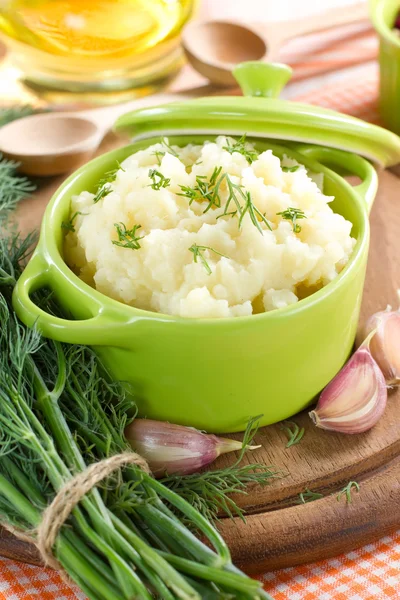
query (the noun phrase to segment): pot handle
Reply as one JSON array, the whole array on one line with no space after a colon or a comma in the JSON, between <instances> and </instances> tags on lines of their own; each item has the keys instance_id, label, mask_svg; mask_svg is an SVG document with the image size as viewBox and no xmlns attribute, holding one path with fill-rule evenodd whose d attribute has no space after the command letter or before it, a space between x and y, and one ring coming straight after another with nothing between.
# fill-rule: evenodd
<instances>
[{"instance_id":1,"label":"pot handle","mask_svg":"<svg viewBox=\"0 0 400 600\"><path fill-rule=\"evenodd\" d=\"M357 176L363 181L358 185L352 187L366 204L368 213L370 212L378 189L378 176L376 170L370 162L360 156L340 150L317 146L299 145L292 146L301 154L315 160L328 167L338 167L346 172Z\"/></svg>"},{"instance_id":2,"label":"pot handle","mask_svg":"<svg viewBox=\"0 0 400 600\"><path fill-rule=\"evenodd\" d=\"M118 337L118 325L122 325L121 320L118 324L118 317L114 314L112 320L108 317L107 312L101 304L94 302L92 298L89 305L92 316L87 319L77 320L70 320L57 317L48 313L35 304L31 297L33 292L43 287L50 287L54 276L53 270L40 251L36 250L17 282L13 292L13 306L19 318L27 325L31 327L36 326L44 336L57 341L75 344L96 345L114 345Z\"/></svg>"}]
</instances>

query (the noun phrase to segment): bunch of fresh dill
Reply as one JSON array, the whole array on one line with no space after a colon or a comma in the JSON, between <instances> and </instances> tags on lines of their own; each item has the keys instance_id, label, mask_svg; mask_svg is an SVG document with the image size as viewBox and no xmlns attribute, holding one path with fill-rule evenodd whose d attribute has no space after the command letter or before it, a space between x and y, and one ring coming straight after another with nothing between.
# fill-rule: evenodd
<instances>
[{"instance_id":1,"label":"bunch of fresh dill","mask_svg":"<svg viewBox=\"0 0 400 600\"><path fill-rule=\"evenodd\" d=\"M11 304L12 292L33 239L0 238L0 433L0 521L32 535L40 523L43 511L65 484L90 464L128 450L123 434L131 405L123 386L109 383L93 350L80 346L67 346L41 338L37 331L25 327L17 319ZM233 566L227 546L219 534L203 516L181 496L143 471L135 464L110 477L104 483L84 496L61 529L53 548L54 556L91 600L178 599L189 600L235 598L242 600L270 598L258 582L247 577ZM55 299L44 291L35 299L49 312L65 317ZM204 544L190 530L198 530L209 544Z\"/></svg>"}]
</instances>

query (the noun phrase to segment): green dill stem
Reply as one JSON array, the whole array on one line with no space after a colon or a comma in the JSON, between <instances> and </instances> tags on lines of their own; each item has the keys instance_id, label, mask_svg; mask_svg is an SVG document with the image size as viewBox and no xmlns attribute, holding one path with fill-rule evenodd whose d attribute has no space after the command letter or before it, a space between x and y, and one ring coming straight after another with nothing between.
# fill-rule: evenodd
<instances>
[{"instance_id":1,"label":"green dill stem","mask_svg":"<svg viewBox=\"0 0 400 600\"><path fill-rule=\"evenodd\" d=\"M93 589L87 582L78 572L74 571L73 563L68 560L64 558L62 565L65 570L70 574L73 580L79 587L82 592L91 600L108 600L109 597L103 594L99 595L93 591ZM115 599L118 596L114 596Z\"/></svg>"},{"instance_id":2,"label":"green dill stem","mask_svg":"<svg viewBox=\"0 0 400 600\"><path fill-rule=\"evenodd\" d=\"M119 557L114 554L114 549L118 549L118 553L123 553L127 560L135 562L137 554L137 549L129 545L126 541L114 527L113 523L112 514L108 510L108 519L106 522L101 516L90 501L89 497L85 496L81 501L82 506L86 509L95 527L99 532L101 536L105 536L109 543L105 544L99 536L94 532L78 509L74 509L73 513L80 531L97 547L107 556L110 561L113 568L117 570L118 575L122 577L124 572L128 580L143 595L138 597L147 598L145 588L134 572L129 567L127 572L125 565L121 563ZM109 546L112 542L113 547Z\"/></svg>"},{"instance_id":3,"label":"green dill stem","mask_svg":"<svg viewBox=\"0 0 400 600\"><path fill-rule=\"evenodd\" d=\"M35 529L41 522L41 511L34 507L29 500L14 487L4 476L0 474L0 494L7 498L17 512ZM95 574L93 570L90 566L85 564L85 559L81 556L79 559L67 540L60 536L57 541L58 551L57 556L60 561L63 565L64 558L68 556L73 556L76 563L76 569L82 575L86 570L87 579L90 581L95 579ZM99 589L106 589L107 587L102 576L97 576ZM105 598L108 600L116 600L115 590L111 590L111 593Z\"/></svg>"},{"instance_id":4,"label":"green dill stem","mask_svg":"<svg viewBox=\"0 0 400 600\"><path fill-rule=\"evenodd\" d=\"M89 528L86 528L86 533L87 537L92 543L109 561L113 568L121 589L127 599L128 600L135 596L144 600L151 600L151 596L142 582L136 573L123 558L120 557L108 543L103 540L103 538L94 531Z\"/></svg>"},{"instance_id":5,"label":"green dill stem","mask_svg":"<svg viewBox=\"0 0 400 600\"><path fill-rule=\"evenodd\" d=\"M246 149L246 134L243 134L239 140L235 140L235 142L232 146L229 138L227 141L227 145L222 148L232 154L235 152L242 154L251 165L259 156L258 152L254 149Z\"/></svg>"},{"instance_id":6,"label":"green dill stem","mask_svg":"<svg viewBox=\"0 0 400 600\"><path fill-rule=\"evenodd\" d=\"M174 600L176 597L168 588L162 579L156 571L147 565L140 555L138 553L135 563L140 570L144 573L148 580L163 600ZM120 515L119 517L121 522L138 536L146 543L147 540L145 535L140 531L132 521L128 519L126 515ZM155 539L151 540L157 544L159 544L159 540ZM141 518L137 517L136 521Z\"/></svg>"},{"instance_id":7,"label":"green dill stem","mask_svg":"<svg viewBox=\"0 0 400 600\"><path fill-rule=\"evenodd\" d=\"M203 562L207 565L213 565L218 566L222 564L219 556L205 545L174 517L173 519L150 505L146 504L136 510L143 516L145 521L151 523L155 523L169 535L178 537L181 546L184 553L188 552L199 561Z\"/></svg>"},{"instance_id":8,"label":"green dill stem","mask_svg":"<svg viewBox=\"0 0 400 600\"><path fill-rule=\"evenodd\" d=\"M31 502L9 482L7 478L0 474L0 494L4 496L13 506L18 513L33 527L37 527L41 520L41 512L31 504Z\"/></svg>"},{"instance_id":9,"label":"green dill stem","mask_svg":"<svg viewBox=\"0 0 400 600\"><path fill-rule=\"evenodd\" d=\"M40 492L33 486L31 482L26 476L15 464L8 456L2 456L1 461L3 465L20 489L30 501L32 503L37 507L42 507L42 508L46 506L46 502L44 498Z\"/></svg>"},{"instance_id":10,"label":"green dill stem","mask_svg":"<svg viewBox=\"0 0 400 600\"><path fill-rule=\"evenodd\" d=\"M55 400L53 401L58 401L65 388L67 377L66 361L64 352L63 352L61 344L58 342L54 342L55 347L57 355L58 369L56 381L53 389L51 392L51 397Z\"/></svg>"},{"instance_id":11,"label":"green dill stem","mask_svg":"<svg viewBox=\"0 0 400 600\"><path fill-rule=\"evenodd\" d=\"M358 493L360 489L360 485L355 481L350 481L339 493L337 496L337 501L340 501L341 498L345 493L346 497L346 502L350 504L351 503L352 503L351 491L354 486Z\"/></svg>"},{"instance_id":12,"label":"green dill stem","mask_svg":"<svg viewBox=\"0 0 400 600\"><path fill-rule=\"evenodd\" d=\"M297 222L298 219L302 219L307 218L303 211L300 209L289 207L283 211L276 213L277 215L282 217L282 219L292 221L292 228L294 233L301 233L301 226Z\"/></svg>"},{"instance_id":13,"label":"green dill stem","mask_svg":"<svg viewBox=\"0 0 400 600\"><path fill-rule=\"evenodd\" d=\"M165 188L169 186L171 180L170 179L165 177L161 172L156 169L151 168L153 169L150 169L148 175L151 180L152 180L152 184L150 184L150 187L155 190L160 190L161 188Z\"/></svg>"},{"instance_id":14,"label":"green dill stem","mask_svg":"<svg viewBox=\"0 0 400 600\"><path fill-rule=\"evenodd\" d=\"M149 484L156 492L160 496L173 506L180 510L193 524L197 528L202 532L213 545L222 560L222 565L231 562L231 558L229 550L224 540L217 530L211 525L207 519L200 514L187 502L174 492L145 473L143 473L143 478L144 482Z\"/></svg>"},{"instance_id":15,"label":"green dill stem","mask_svg":"<svg viewBox=\"0 0 400 600\"><path fill-rule=\"evenodd\" d=\"M169 153L176 157L178 157L178 153L170 146L166 138L165 137L161 139L161 143L166 147Z\"/></svg>"},{"instance_id":16,"label":"green dill stem","mask_svg":"<svg viewBox=\"0 0 400 600\"><path fill-rule=\"evenodd\" d=\"M120 589L116 586L111 584L103 577L102 573L96 573L93 569L93 565L86 560L85 555L77 551L75 547L60 538L58 542L58 559L61 565L69 572L76 582L89 597L92 600L98 598L102 600L114 600L121 598Z\"/></svg>"},{"instance_id":17,"label":"green dill stem","mask_svg":"<svg viewBox=\"0 0 400 600\"><path fill-rule=\"evenodd\" d=\"M138 236L136 232L141 228L141 224L136 224L128 231L124 223L114 223L118 236L118 240L113 240L111 244L121 247L136 250L141 248L140 241L145 236Z\"/></svg>"},{"instance_id":18,"label":"green dill stem","mask_svg":"<svg viewBox=\"0 0 400 600\"><path fill-rule=\"evenodd\" d=\"M260 586L257 592L257 596L256 597L257 599L270 600L275 600ZM244 575L242 571L235 566L236 565L230 564L232 565L226 565L225 570L230 572L232 573Z\"/></svg>"},{"instance_id":19,"label":"green dill stem","mask_svg":"<svg viewBox=\"0 0 400 600\"><path fill-rule=\"evenodd\" d=\"M285 448L288 448L299 443L303 437L305 432L304 427L300 428L294 421L286 421L283 423L287 423L287 425L283 424L281 426L281 430L285 431L286 436L288 441Z\"/></svg>"},{"instance_id":20,"label":"green dill stem","mask_svg":"<svg viewBox=\"0 0 400 600\"><path fill-rule=\"evenodd\" d=\"M303 492L299 494L299 499L296 503L302 504L303 502L303 504L317 500L321 498L323 498L323 494L316 492L314 492L306 488L307 489Z\"/></svg>"},{"instance_id":21,"label":"green dill stem","mask_svg":"<svg viewBox=\"0 0 400 600\"><path fill-rule=\"evenodd\" d=\"M165 562L157 553L154 549L148 546L140 537L126 529L124 525L111 513L109 513L112 521L118 530L112 530L100 520L98 524L103 534L108 534L120 551L126 555L127 559L134 561L135 563L137 551L151 568L155 569L157 573L162 574L166 573L163 579L167 579L166 583L172 581L171 585L175 591L180 590L179 597L183 600L191 598L197 598L197 596L187 595L187 593L192 592L191 588L187 586L181 576L170 567ZM98 519L98 514L93 511L93 507L88 503L86 498L82 498L82 503L88 511L90 516L96 520ZM90 535L86 522L78 514L79 524L82 531ZM123 530L124 537L117 532ZM126 543L129 538L130 544Z\"/></svg>"},{"instance_id":22,"label":"green dill stem","mask_svg":"<svg viewBox=\"0 0 400 600\"><path fill-rule=\"evenodd\" d=\"M65 528L61 535L71 543L75 550L85 557L88 563L90 563L95 570L101 574L103 578L105 578L110 585L114 585L115 581L115 576L109 565L94 552L71 528Z\"/></svg>"},{"instance_id":23,"label":"green dill stem","mask_svg":"<svg viewBox=\"0 0 400 600\"><path fill-rule=\"evenodd\" d=\"M201 262L209 275L211 275L212 271L206 259L202 253L207 250L216 254L222 257L228 258L227 256L219 252L211 247L205 246L200 246L196 244L192 244L192 246L188 249L193 255L194 262L196 263L199 258Z\"/></svg>"},{"instance_id":24,"label":"green dill stem","mask_svg":"<svg viewBox=\"0 0 400 600\"><path fill-rule=\"evenodd\" d=\"M296 165L291 167L285 166L283 166L281 167L283 172L293 172L297 171L300 167L300 165Z\"/></svg>"},{"instance_id":25,"label":"green dill stem","mask_svg":"<svg viewBox=\"0 0 400 600\"><path fill-rule=\"evenodd\" d=\"M100 187L97 192L93 200L94 204L98 203L100 200L104 199L107 195L111 193L112 189L110 185L108 184L104 184L104 186Z\"/></svg>"},{"instance_id":26,"label":"green dill stem","mask_svg":"<svg viewBox=\"0 0 400 600\"><path fill-rule=\"evenodd\" d=\"M143 531L147 538L153 542L158 549L168 553L172 553L178 556L182 556L192 559L193 555L189 553L177 538L171 536L166 530L154 523L152 523L151 529L147 527L145 521L141 520Z\"/></svg>"},{"instance_id":27,"label":"green dill stem","mask_svg":"<svg viewBox=\"0 0 400 600\"><path fill-rule=\"evenodd\" d=\"M106 455L107 453L107 445L105 441L101 438L92 430L85 424L80 422L74 421L74 425L77 432L81 434L83 438L89 441L95 445L99 453ZM69 418L73 417L72 413L67 409L63 407L63 411Z\"/></svg>"},{"instance_id":28,"label":"green dill stem","mask_svg":"<svg viewBox=\"0 0 400 600\"><path fill-rule=\"evenodd\" d=\"M140 560L139 567L146 577L154 589L163 600L174 600L176 597L169 589L162 579L159 576L155 570L146 565L146 563L139 556Z\"/></svg>"},{"instance_id":29,"label":"green dill stem","mask_svg":"<svg viewBox=\"0 0 400 600\"><path fill-rule=\"evenodd\" d=\"M211 587L200 582L188 576L186 578L192 586L199 593L201 598L208 600L234 600L233 595L229 593L224 593L218 588L214 585Z\"/></svg>"},{"instance_id":30,"label":"green dill stem","mask_svg":"<svg viewBox=\"0 0 400 600\"><path fill-rule=\"evenodd\" d=\"M238 575L233 573L229 573L220 569L195 563L184 558L176 556L160 551L160 555L164 557L168 562L180 571L199 578L204 579L229 587L233 588L238 591L247 592L251 593L259 590L261 585L258 581Z\"/></svg>"},{"instance_id":31,"label":"green dill stem","mask_svg":"<svg viewBox=\"0 0 400 600\"><path fill-rule=\"evenodd\" d=\"M117 433L104 415L104 410L96 394L92 394L90 399L94 406L96 413L102 417L99 423L100 425L101 431L105 437L111 436L117 448L120 448L120 441ZM69 376L69 381L67 381L66 390L69 395L78 402L80 399L77 394L72 385L71 380L80 392L81 398L85 396L83 391L75 374L72 371ZM104 446L101 445L97 446L97 441L95 445L99 448L103 448L101 452L105 452L106 448L105 442L103 441ZM100 438L98 438L98 439L100 443Z\"/></svg>"},{"instance_id":32,"label":"green dill stem","mask_svg":"<svg viewBox=\"0 0 400 600\"><path fill-rule=\"evenodd\" d=\"M135 515L136 524L132 522L126 515L121 515L120 519L123 524L130 529L145 542L149 539L157 546L162 549L169 551L168 547L165 546L157 535L158 529L152 525L153 531L142 521L139 515ZM170 591L154 569L146 565L139 553L136 564L140 570L144 573L155 589L163 600L174 600L176 597ZM137 524L141 524L145 532L138 529ZM178 553L180 550L179 546Z\"/></svg>"},{"instance_id":33,"label":"green dill stem","mask_svg":"<svg viewBox=\"0 0 400 600\"><path fill-rule=\"evenodd\" d=\"M171 589L183 600L201 600L191 586L187 584L184 578L160 556L158 551L156 551L131 530L127 527L113 515L111 515L114 524L118 530L129 543L136 547L137 551L150 567L154 569L164 580L167 585Z\"/></svg>"},{"instance_id":34,"label":"green dill stem","mask_svg":"<svg viewBox=\"0 0 400 600\"><path fill-rule=\"evenodd\" d=\"M115 578L120 581L120 585L117 589L117 596L120 597L121 591L125 589L125 594L126 598L136 597L145 599L148 599L147 591L142 582L137 575L125 561L93 530L83 516L80 510L75 509L73 513L79 530L91 544L93 544L96 551L100 551L109 562L111 567L90 550L90 544L89 546L82 542L73 529L66 528L59 536L56 542L57 558L61 561L62 553L62 543L65 536L70 540L72 544L79 552L83 553L85 560L100 572L100 582L95 584L97 588L101 593L105 576L111 585L114 586ZM90 570L87 570L87 578L91 581ZM125 572L125 580L121 582L121 577L124 577ZM103 535L108 533L106 527ZM136 592L141 595L136 596Z\"/></svg>"},{"instance_id":35,"label":"green dill stem","mask_svg":"<svg viewBox=\"0 0 400 600\"><path fill-rule=\"evenodd\" d=\"M66 379L66 374L65 357L60 344L56 342L57 353L59 364L62 367L58 373L54 390L50 392L44 382L34 362L31 357L27 357L27 363L32 372L34 379L34 386L38 405L50 427L53 435L56 440L63 455L67 460L70 466L79 471L86 469L86 464L82 457L58 404L58 399L62 392ZM97 489L93 489L91 494L104 518L109 521L107 511L102 501L99 493ZM64 358L60 361L60 356Z\"/></svg>"}]
</instances>

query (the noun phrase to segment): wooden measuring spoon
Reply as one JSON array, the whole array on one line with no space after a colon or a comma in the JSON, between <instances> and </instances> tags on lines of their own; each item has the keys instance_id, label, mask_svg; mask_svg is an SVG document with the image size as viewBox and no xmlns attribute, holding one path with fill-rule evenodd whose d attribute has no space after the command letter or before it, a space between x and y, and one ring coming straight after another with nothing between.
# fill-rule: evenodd
<instances>
[{"instance_id":1,"label":"wooden measuring spoon","mask_svg":"<svg viewBox=\"0 0 400 600\"><path fill-rule=\"evenodd\" d=\"M32 176L46 176L62 174L75 168L90 158L98 147L105 134L111 129L116 119L127 112L145 107L203 96L209 91L209 85L174 94L159 94L138 99L129 102L108 107L74 112L45 113L26 117L12 122L0 128L0 152L6 157L20 163L20 171Z\"/></svg>"},{"instance_id":2,"label":"wooden measuring spoon","mask_svg":"<svg viewBox=\"0 0 400 600\"><path fill-rule=\"evenodd\" d=\"M235 85L235 80L232 75L232 70L237 63L254 60L275 61L279 51L284 43L295 37L319 31L328 30L343 25L368 19L368 4L364 2L358 4L338 8L327 11L296 21L292 21L269 23L245 24L223 21L215 21L193 22L186 27L183 33L182 42L187 58L195 69L215 85L224 86Z\"/></svg>"}]
</instances>

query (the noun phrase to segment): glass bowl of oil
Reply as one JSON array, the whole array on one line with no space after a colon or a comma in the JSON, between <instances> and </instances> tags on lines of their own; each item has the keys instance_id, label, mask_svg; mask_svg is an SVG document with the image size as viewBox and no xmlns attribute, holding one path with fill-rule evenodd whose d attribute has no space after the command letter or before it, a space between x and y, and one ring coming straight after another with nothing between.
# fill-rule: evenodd
<instances>
[{"instance_id":1,"label":"glass bowl of oil","mask_svg":"<svg viewBox=\"0 0 400 600\"><path fill-rule=\"evenodd\" d=\"M41 87L77 93L84 92L104 92L145 87L168 78L178 69L181 63L180 32L194 10L195 0L0 0L0 35L7 45L12 63L19 68L27 82Z\"/></svg>"}]
</instances>

